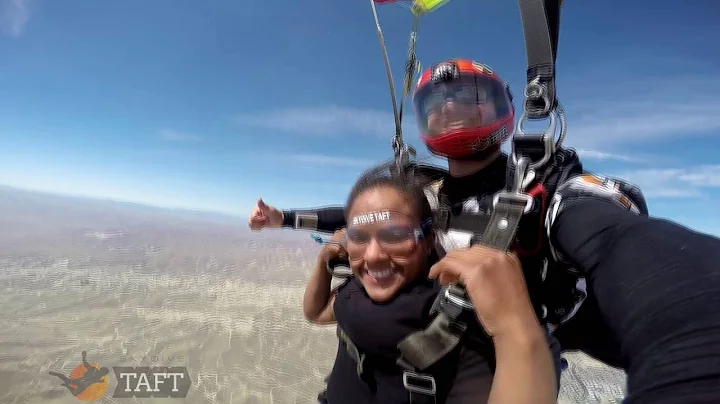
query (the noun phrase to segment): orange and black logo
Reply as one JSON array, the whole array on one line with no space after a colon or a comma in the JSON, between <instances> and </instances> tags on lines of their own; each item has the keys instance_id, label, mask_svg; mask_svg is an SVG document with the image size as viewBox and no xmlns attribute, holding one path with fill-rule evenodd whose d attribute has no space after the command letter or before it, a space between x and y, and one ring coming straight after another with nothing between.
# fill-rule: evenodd
<instances>
[{"instance_id":1,"label":"orange and black logo","mask_svg":"<svg viewBox=\"0 0 720 404\"><path fill-rule=\"evenodd\" d=\"M57 377L62 381L61 385L65 387L78 399L87 402L95 401L104 396L108 387L109 375L109 368L103 367L96 363L87 361L87 354L84 350L82 353L82 363L75 367L68 376L58 372L50 371L49 374Z\"/></svg>"}]
</instances>

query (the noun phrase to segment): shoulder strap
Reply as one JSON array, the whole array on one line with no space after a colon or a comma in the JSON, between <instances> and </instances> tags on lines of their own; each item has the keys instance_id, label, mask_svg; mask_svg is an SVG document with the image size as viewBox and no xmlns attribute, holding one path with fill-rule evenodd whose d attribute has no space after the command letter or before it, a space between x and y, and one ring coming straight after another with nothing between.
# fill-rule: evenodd
<instances>
[{"instance_id":1,"label":"shoulder strap","mask_svg":"<svg viewBox=\"0 0 720 404\"><path fill-rule=\"evenodd\" d=\"M530 119L546 118L557 105L555 77L555 65L559 35L560 10L562 5L562 0L518 0L521 15L527 55L527 82L525 104L525 112Z\"/></svg>"}]
</instances>

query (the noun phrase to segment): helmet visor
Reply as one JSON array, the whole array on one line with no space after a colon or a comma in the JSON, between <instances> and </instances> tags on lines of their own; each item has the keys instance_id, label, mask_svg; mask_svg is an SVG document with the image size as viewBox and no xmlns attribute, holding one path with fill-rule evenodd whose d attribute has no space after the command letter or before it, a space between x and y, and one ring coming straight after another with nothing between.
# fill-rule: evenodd
<instances>
[{"instance_id":1,"label":"helmet visor","mask_svg":"<svg viewBox=\"0 0 720 404\"><path fill-rule=\"evenodd\" d=\"M428 136L437 136L453 130L472 129L486 126L506 117L511 111L508 94L503 83L491 78L477 75L465 75L457 79L438 83L429 83L418 90L413 99L415 111L420 131Z\"/></svg>"}]
</instances>

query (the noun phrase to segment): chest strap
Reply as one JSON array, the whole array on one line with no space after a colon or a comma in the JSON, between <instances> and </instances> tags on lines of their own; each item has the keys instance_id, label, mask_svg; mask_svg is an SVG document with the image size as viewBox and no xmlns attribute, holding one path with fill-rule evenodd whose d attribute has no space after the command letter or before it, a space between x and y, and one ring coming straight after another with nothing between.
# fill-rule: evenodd
<instances>
[{"instance_id":1,"label":"chest strap","mask_svg":"<svg viewBox=\"0 0 720 404\"><path fill-rule=\"evenodd\" d=\"M475 311L463 285L457 284L443 287L433 306L433 314L436 314L430 325L425 329L412 333L397 345L402 355L401 361L421 370L425 369L438 361L454 349L460 342L467 328L467 324L462 318L463 313ZM533 208L533 198L521 192L523 180L529 161L521 157L515 170L515 180L511 191L502 191L495 195L492 206L492 213L481 236L476 233L472 240L472 244L479 244L507 252L513 244L522 216Z\"/></svg>"},{"instance_id":2,"label":"chest strap","mask_svg":"<svg viewBox=\"0 0 720 404\"><path fill-rule=\"evenodd\" d=\"M485 229L489 223L489 215L483 213L462 211L455 214L446 206L441 206L435 213L438 229L446 233L449 229L475 233L476 233L481 229Z\"/></svg>"},{"instance_id":3,"label":"chest strap","mask_svg":"<svg viewBox=\"0 0 720 404\"><path fill-rule=\"evenodd\" d=\"M413 366L398 360L397 364L404 369L403 376L403 387L408 391L410 404L437 404L436 393L437 395L437 387L435 378L431 375L417 372ZM338 324L337 331L339 343L343 345L350 356L356 363L356 370L359 378L363 381L364 365L366 357L357 347L352 341L344 330Z\"/></svg>"}]
</instances>

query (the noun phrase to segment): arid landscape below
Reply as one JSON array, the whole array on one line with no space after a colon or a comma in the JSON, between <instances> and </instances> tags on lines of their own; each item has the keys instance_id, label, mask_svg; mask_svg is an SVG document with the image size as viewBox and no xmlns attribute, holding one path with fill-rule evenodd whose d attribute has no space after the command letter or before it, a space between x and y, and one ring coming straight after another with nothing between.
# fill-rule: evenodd
<instances>
[{"instance_id":1,"label":"arid landscape below","mask_svg":"<svg viewBox=\"0 0 720 404\"><path fill-rule=\"evenodd\" d=\"M117 382L112 374L106 395L96 403L314 403L333 362L337 344L334 327L310 326L302 316L301 301L305 283L319 248L306 233L286 231L251 232L242 219L211 214L168 210L125 203L75 198L0 188L0 404L66 404L79 403L50 371L68 374L81 362L81 351L87 351L88 360L106 366L186 366L193 384L186 399L122 399L110 397ZM560 403L621 402L625 382L623 373L579 354L568 353L569 368L564 372Z\"/></svg>"}]
</instances>

